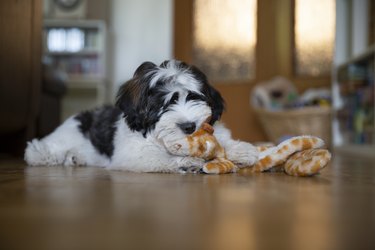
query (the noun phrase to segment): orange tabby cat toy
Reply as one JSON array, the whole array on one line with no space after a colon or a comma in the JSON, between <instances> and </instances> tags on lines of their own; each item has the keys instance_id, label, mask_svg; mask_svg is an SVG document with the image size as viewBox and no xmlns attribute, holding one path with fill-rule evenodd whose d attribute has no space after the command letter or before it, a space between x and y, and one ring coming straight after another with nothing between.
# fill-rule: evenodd
<instances>
[{"instance_id":1,"label":"orange tabby cat toy","mask_svg":"<svg viewBox=\"0 0 375 250\"><path fill-rule=\"evenodd\" d=\"M299 176L311 176L316 174L327 165L331 158L330 151L323 149L324 143L320 138L312 136L297 136L284 141L277 146L269 147L258 147L259 153L259 159L252 167L252 172L263 172L280 165L288 175ZM225 150L220 145L213 134L214 130L208 123L204 123L200 129L187 137L191 156L202 158L207 161L202 170L206 174L218 174L235 172L239 169L234 163L226 159Z\"/></svg>"}]
</instances>

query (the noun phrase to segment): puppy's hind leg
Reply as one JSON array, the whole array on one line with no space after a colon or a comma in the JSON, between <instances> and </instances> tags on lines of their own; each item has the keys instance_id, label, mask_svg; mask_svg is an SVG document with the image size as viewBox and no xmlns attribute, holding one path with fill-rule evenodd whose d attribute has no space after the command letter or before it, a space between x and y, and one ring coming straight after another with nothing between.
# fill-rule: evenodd
<instances>
[{"instance_id":1,"label":"puppy's hind leg","mask_svg":"<svg viewBox=\"0 0 375 250\"><path fill-rule=\"evenodd\" d=\"M51 150L48 144L43 140L35 139L28 143L25 153L24 159L28 165L49 165L49 166L53 165L76 166L82 166L86 165L85 159L80 153L79 155L79 151L73 148L69 150L62 149L58 150Z\"/></svg>"},{"instance_id":2,"label":"puppy's hind leg","mask_svg":"<svg viewBox=\"0 0 375 250\"><path fill-rule=\"evenodd\" d=\"M85 148L87 148L87 140L79 130L79 122L72 118L66 121L53 132L41 140L35 139L28 143L25 153L24 160L30 165L82 165L82 159L80 151Z\"/></svg>"},{"instance_id":3,"label":"puppy's hind leg","mask_svg":"<svg viewBox=\"0 0 375 250\"><path fill-rule=\"evenodd\" d=\"M62 154L56 154L51 152L47 144L43 141L37 139L33 139L32 141L27 143L27 149L26 147L24 158L28 165L55 165L62 164L64 161L64 155Z\"/></svg>"}]
</instances>

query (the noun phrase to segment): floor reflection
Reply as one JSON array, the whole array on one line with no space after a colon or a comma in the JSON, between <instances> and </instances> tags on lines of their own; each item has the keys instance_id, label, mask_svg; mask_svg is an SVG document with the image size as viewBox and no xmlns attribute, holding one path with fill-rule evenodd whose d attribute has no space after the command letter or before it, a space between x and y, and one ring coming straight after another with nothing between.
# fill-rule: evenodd
<instances>
[{"instance_id":1,"label":"floor reflection","mask_svg":"<svg viewBox=\"0 0 375 250\"><path fill-rule=\"evenodd\" d=\"M375 198L374 161L343 160L339 157L322 174L312 178L291 177L281 173L252 174L245 171L236 174L218 175L143 174L118 171L108 171L102 168L84 167L27 167L18 163L0 163L0 241L1 249L21 248L34 249L120 249L129 248L148 249L152 248L169 249L357 249L375 246L374 240L372 236L375 232L374 202Z\"/></svg>"}]
</instances>

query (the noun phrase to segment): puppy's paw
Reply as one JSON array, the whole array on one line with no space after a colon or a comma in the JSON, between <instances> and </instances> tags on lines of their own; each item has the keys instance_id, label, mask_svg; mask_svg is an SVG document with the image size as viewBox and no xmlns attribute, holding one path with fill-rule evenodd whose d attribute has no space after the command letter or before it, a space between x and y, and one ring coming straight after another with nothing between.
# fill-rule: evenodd
<instances>
[{"instance_id":1,"label":"puppy's paw","mask_svg":"<svg viewBox=\"0 0 375 250\"><path fill-rule=\"evenodd\" d=\"M81 166L86 165L86 164L82 157L77 154L72 152L68 152L66 155L63 166Z\"/></svg>"},{"instance_id":2,"label":"puppy's paw","mask_svg":"<svg viewBox=\"0 0 375 250\"><path fill-rule=\"evenodd\" d=\"M26 147L24 158L26 162L30 165L35 165L42 164L40 165L48 164L49 162L50 155L51 155L48 149L49 148L45 146L45 144L40 141L34 138L31 142L27 142L27 149Z\"/></svg>"},{"instance_id":3,"label":"puppy's paw","mask_svg":"<svg viewBox=\"0 0 375 250\"><path fill-rule=\"evenodd\" d=\"M24 158L28 165L49 165L49 166L62 164L64 160L64 156L61 156L61 154L51 152L50 147L42 141L35 139L31 140L33 141L27 143L27 149L26 147Z\"/></svg>"},{"instance_id":4,"label":"puppy's paw","mask_svg":"<svg viewBox=\"0 0 375 250\"><path fill-rule=\"evenodd\" d=\"M243 167L247 167L253 165L258 159L259 152L258 151L252 144L240 141L238 141L234 143L228 148L226 148L226 154L228 159L233 162L239 167L241 168Z\"/></svg>"},{"instance_id":5,"label":"puppy's paw","mask_svg":"<svg viewBox=\"0 0 375 250\"><path fill-rule=\"evenodd\" d=\"M180 167L178 170L179 173L186 174L193 174L204 173L202 169L202 167L194 166L190 166L192 167Z\"/></svg>"},{"instance_id":6,"label":"puppy's paw","mask_svg":"<svg viewBox=\"0 0 375 250\"><path fill-rule=\"evenodd\" d=\"M200 171L205 164L205 162L204 160L200 158L190 157L177 157L176 159L177 167L177 171L180 172L191 172L199 170Z\"/></svg>"}]
</instances>

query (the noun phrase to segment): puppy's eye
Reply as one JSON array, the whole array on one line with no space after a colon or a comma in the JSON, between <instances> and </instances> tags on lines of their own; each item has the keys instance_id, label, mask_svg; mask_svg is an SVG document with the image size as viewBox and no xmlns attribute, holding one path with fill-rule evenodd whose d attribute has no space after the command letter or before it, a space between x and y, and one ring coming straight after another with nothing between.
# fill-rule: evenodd
<instances>
[{"instance_id":1,"label":"puppy's eye","mask_svg":"<svg viewBox=\"0 0 375 250\"><path fill-rule=\"evenodd\" d=\"M171 104L175 104L177 102L179 97L179 93L177 92L175 92L172 97L170 101L168 102Z\"/></svg>"},{"instance_id":2,"label":"puppy's eye","mask_svg":"<svg viewBox=\"0 0 375 250\"><path fill-rule=\"evenodd\" d=\"M205 101L205 100L204 96L197 93L191 92L189 92L186 98L186 102L189 101L194 100L198 100Z\"/></svg>"},{"instance_id":3,"label":"puppy's eye","mask_svg":"<svg viewBox=\"0 0 375 250\"><path fill-rule=\"evenodd\" d=\"M149 90L148 90L147 94L150 98L150 96L154 96L156 92L153 88Z\"/></svg>"}]
</instances>

